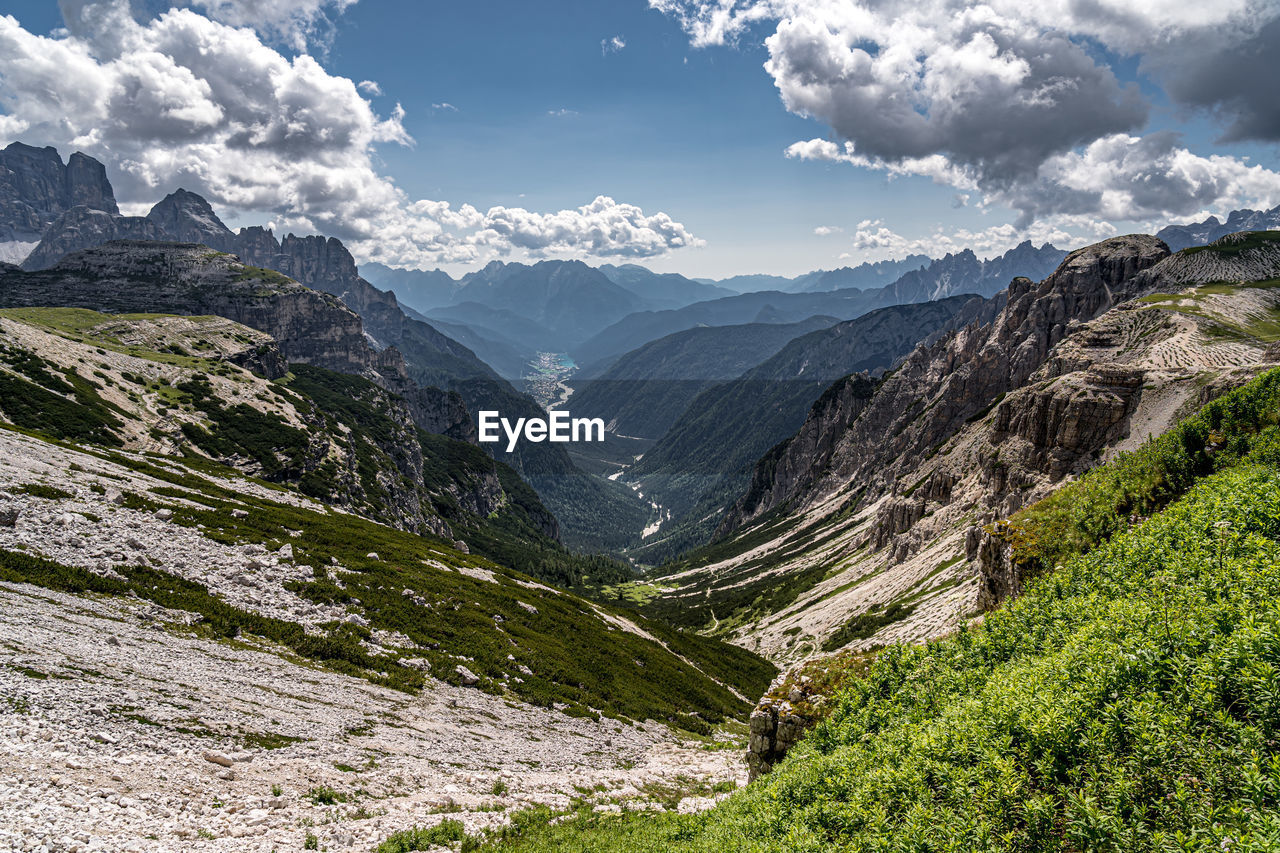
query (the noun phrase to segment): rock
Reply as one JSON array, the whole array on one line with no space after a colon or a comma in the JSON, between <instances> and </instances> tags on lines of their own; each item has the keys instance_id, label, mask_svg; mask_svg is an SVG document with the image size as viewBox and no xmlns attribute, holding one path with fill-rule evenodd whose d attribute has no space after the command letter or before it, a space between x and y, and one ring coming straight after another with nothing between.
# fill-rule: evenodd
<instances>
[{"instance_id":1,"label":"rock","mask_svg":"<svg viewBox=\"0 0 1280 853\"><path fill-rule=\"evenodd\" d=\"M228 769L217 772L216 776L220 779L227 781L234 781L236 777L234 771Z\"/></svg>"},{"instance_id":2,"label":"rock","mask_svg":"<svg viewBox=\"0 0 1280 853\"><path fill-rule=\"evenodd\" d=\"M11 528L15 527L23 509L19 505L9 504L0 506L0 527L7 527Z\"/></svg>"},{"instance_id":3,"label":"rock","mask_svg":"<svg viewBox=\"0 0 1280 853\"><path fill-rule=\"evenodd\" d=\"M377 552L370 552L366 554L366 558L372 560L379 560L381 559Z\"/></svg>"},{"instance_id":4,"label":"rock","mask_svg":"<svg viewBox=\"0 0 1280 853\"><path fill-rule=\"evenodd\" d=\"M0 152L0 242L16 241L33 242L38 240L60 214L80 204L112 215L119 212L103 163L79 152L72 154L64 166L58 151L52 147L38 148L15 141Z\"/></svg>"},{"instance_id":5,"label":"rock","mask_svg":"<svg viewBox=\"0 0 1280 853\"><path fill-rule=\"evenodd\" d=\"M94 732L93 739L101 743L109 745L113 745L118 743L118 738L104 731Z\"/></svg>"},{"instance_id":6,"label":"rock","mask_svg":"<svg viewBox=\"0 0 1280 853\"><path fill-rule=\"evenodd\" d=\"M461 677L464 686L474 686L479 683L479 677L462 664L455 667L455 673Z\"/></svg>"},{"instance_id":7,"label":"rock","mask_svg":"<svg viewBox=\"0 0 1280 853\"><path fill-rule=\"evenodd\" d=\"M174 515L173 511L168 508L159 508L155 513L156 518L162 521L167 521L172 519Z\"/></svg>"},{"instance_id":8,"label":"rock","mask_svg":"<svg viewBox=\"0 0 1280 853\"><path fill-rule=\"evenodd\" d=\"M277 556L282 560L292 561L294 558L294 551L291 544L284 544L277 552Z\"/></svg>"},{"instance_id":9,"label":"rock","mask_svg":"<svg viewBox=\"0 0 1280 853\"><path fill-rule=\"evenodd\" d=\"M358 614L347 614L344 621L362 628L369 628L371 624L368 619Z\"/></svg>"},{"instance_id":10,"label":"rock","mask_svg":"<svg viewBox=\"0 0 1280 853\"><path fill-rule=\"evenodd\" d=\"M461 540L455 540L453 543L453 547L462 553L466 554L470 553L467 543Z\"/></svg>"},{"instance_id":11,"label":"rock","mask_svg":"<svg viewBox=\"0 0 1280 853\"><path fill-rule=\"evenodd\" d=\"M248 511L241 509L237 508L233 508L230 513L233 518L240 519L247 518L249 514Z\"/></svg>"},{"instance_id":12,"label":"rock","mask_svg":"<svg viewBox=\"0 0 1280 853\"><path fill-rule=\"evenodd\" d=\"M213 751L206 751L202 753L202 757L205 761L216 764L223 767L229 768L233 766L234 762L232 758L224 753Z\"/></svg>"}]
</instances>

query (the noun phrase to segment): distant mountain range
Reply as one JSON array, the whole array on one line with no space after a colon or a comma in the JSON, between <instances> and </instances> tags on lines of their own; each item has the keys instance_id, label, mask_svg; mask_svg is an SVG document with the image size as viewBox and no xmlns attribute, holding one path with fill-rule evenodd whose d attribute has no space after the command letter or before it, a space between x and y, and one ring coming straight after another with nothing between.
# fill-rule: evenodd
<instances>
[{"instance_id":1,"label":"distant mountain range","mask_svg":"<svg viewBox=\"0 0 1280 853\"><path fill-rule=\"evenodd\" d=\"M734 379L799 336L835 325L839 320L829 316L815 316L794 324L750 324L693 328L652 341L623 356L595 376L589 368L573 378L572 410L575 416L602 417L613 432L627 436L656 439L662 437L695 397L710 386Z\"/></svg>"},{"instance_id":2,"label":"distant mountain range","mask_svg":"<svg viewBox=\"0 0 1280 853\"><path fill-rule=\"evenodd\" d=\"M803 292L756 291L690 305L677 310L637 312L626 317L571 350L580 363L588 365L609 360L657 338L700 325L717 326L756 322L793 323L815 315L827 315L850 320L878 307L928 301L965 293L989 297L1007 287L1012 278L1021 275L1038 281L1054 269L1067 253L1047 244L1038 249L1026 242L1000 256L983 262L971 250L949 255L908 272L889 284L865 290L854 287Z\"/></svg>"},{"instance_id":3,"label":"distant mountain range","mask_svg":"<svg viewBox=\"0 0 1280 853\"><path fill-rule=\"evenodd\" d=\"M1228 216L1226 222L1221 222L1216 216L1211 216L1201 222L1184 225L1172 225L1159 230L1156 235L1167 244L1172 251L1179 251L1184 248L1206 245L1229 234L1241 231L1260 231L1280 229L1280 205L1267 211L1258 211L1247 209L1232 211Z\"/></svg>"}]
</instances>

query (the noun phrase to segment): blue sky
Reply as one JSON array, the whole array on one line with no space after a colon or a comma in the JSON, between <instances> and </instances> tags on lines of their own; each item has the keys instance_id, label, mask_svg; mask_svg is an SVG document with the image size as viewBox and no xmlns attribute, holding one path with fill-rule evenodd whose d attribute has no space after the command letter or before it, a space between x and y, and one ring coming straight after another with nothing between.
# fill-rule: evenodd
<instances>
[{"instance_id":1,"label":"blue sky","mask_svg":"<svg viewBox=\"0 0 1280 853\"><path fill-rule=\"evenodd\" d=\"M712 277L754 272L789 274L923 251L934 256L969 245L989 256L1023 239L1071 244L1249 204L1280 204L1274 122L1257 95L1175 62L1179 38L1207 55L1249 47L1249 26L1232 46L1205 39L1244 14L1225 1L1219 14L1173 16L1155 0L1122 25L1105 15L1044 22L1015 4L994 3L999 19L975 21L965 4L933 0L877 11L816 0L608 0L477 0L467 3L328 0L192 0L179 15L155 0L134 4L121 25L126 0L68 0L60 11L47 2L6 2L9 63L0 55L0 137L81 149L106 161L126 207L139 210L180 183L208 195L229 222L338 234L361 258L462 272L493 258L580 257ZM1261 62L1276 58L1266 25L1276 3L1246 5ZM894 93L886 57L904 47L920 58L908 87ZM161 94L100 112L82 92L110 80L99 101L142 87ZM246 130L279 124L282 142L256 145L249 159L235 142ZM55 71L64 50L67 81L30 71L32 57L48 57ZM1228 144L1219 140L1242 114L1255 130ZM243 79L238 95L207 84L217 77ZM904 97L918 99L913 112L891 115ZM927 33L904 40L904 21ZM299 108L310 116L297 131Z\"/></svg>"}]
</instances>

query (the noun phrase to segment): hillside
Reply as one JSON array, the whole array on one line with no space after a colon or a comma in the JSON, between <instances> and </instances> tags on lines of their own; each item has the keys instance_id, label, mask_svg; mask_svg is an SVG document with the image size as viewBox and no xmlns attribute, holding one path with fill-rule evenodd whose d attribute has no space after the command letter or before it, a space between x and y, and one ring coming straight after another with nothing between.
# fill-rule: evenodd
<instances>
[{"instance_id":1,"label":"hillside","mask_svg":"<svg viewBox=\"0 0 1280 853\"><path fill-rule=\"evenodd\" d=\"M536 742L540 728L564 745L559 710L593 729L602 718L635 758L670 740L665 723L702 732L745 713L774 670L751 654L578 598L553 586L629 576L617 563L570 554L554 541L554 521L527 486L472 445L415 429L403 401L364 379L298 363L286 374L277 344L264 334L218 317L100 314L84 310L35 308L0 312L0 598L4 598L6 643L0 668L5 714L40 713L43 729L62 725L45 679L53 673L62 704L96 710L99 695L116 697L94 724L101 737L72 772L94 765L128 773L108 753L156 737L184 756L210 749L261 758L294 784L289 809L304 805L307 779L332 782L332 762L398 760L375 746L398 740L398 751L412 747L394 729L425 724L407 697L443 692L471 711L453 715L449 745L494 737L472 717L509 721ZM186 833L202 823L200 815L170 801ZM224 692L235 678L263 704L244 703ZM384 796L405 797L405 784L375 773ZM183 769L172 778L201 787L218 780ZM34 731L21 719L0 760ZM169 693L170 678L154 678L153 663L178 678L197 678ZM212 660L235 660L225 671L199 681ZM143 790L168 789L163 776L137 780ZM97 665L71 676L87 647ZM346 719L331 716L331 699L349 703ZM57 636L46 637L43 627L69 621ZM128 697L113 693L122 678L132 685ZM373 714L355 698L363 691L371 694ZM324 701L305 699L323 682ZM84 729L59 740L88 738ZM179 827L158 829L170 840Z\"/></svg>"},{"instance_id":2,"label":"hillside","mask_svg":"<svg viewBox=\"0 0 1280 853\"><path fill-rule=\"evenodd\" d=\"M35 277L25 280L35 300L5 295L0 305L65 304L54 294L58 287L70 287L69 304L105 310L219 313L274 335L285 349L304 353L307 361L347 372L383 371L378 381L409 397L422 426L432 431L447 431L438 412L423 417L445 390L460 395L464 408L450 407L447 418L467 421L478 408L498 408L512 417L540 417L541 409L527 395L520 393L464 345L404 312L392 292L380 291L360 276L354 260L340 240L318 236L277 238L270 230L256 226L230 231L203 197L180 188L155 204L145 217L120 216L101 163L78 154L64 167L56 151L9 146L14 152L36 152L37 166L0 173L0 193L16 200L0 209L0 223L22 224L31 204L46 210L39 241L22 264ZM524 442L511 454L487 444L486 449L532 483L562 521L565 536L579 548L608 551L631 535L603 533L609 529L634 530L643 526L650 510L628 490L579 470L562 447ZM289 280L336 297L351 310L344 316L302 311L314 324L308 328L279 329L281 321L280 297L268 304L250 305L249 272L231 288L242 295L234 306L204 292L198 309L168 288L169 302L148 303L147 279L165 279L164 258L175 257L172 247L156 245L149 267L133 270L147 244L175 240L189 243L178 265L191 281L203 275L196 267L240 263L266 288ZM49 173L63 183L86 176L64 201L49 200L43 184L23 177L30 171ZM116 298L103 283L132 275L137 279ZM87 250L89 258L73 276L68 265ZM318 304L300 290L288 299ZM107 242L119 243L112 251L98 249ZM0 271L11 282L18 270ZM467 427L457 424L458 435L467 435ZM215 249L217 253L197 249L197 244ZM218 260L217 252L236 256Z\"/></svg>"},{"instance_id":3,"label":"hillside","mask_svg":"<svg viewBox=\"0 0 1280 853\"><path fill-rule=\"evenodd\" d=\"M1048 509L1035 506L1013 519L1021 540L1049 544L1057 566L1028 584L1021 597L945 639L922 646L891 646L838 696L827 718L767 777L707 813L621 819L583 809L553 825L533 822L491 848L516 851L792 851L924 849L1059 851L1080 850L1273 849L1280 773L1275 686L1280 583L1280 372L1274 371L1218 402L1168 436L1062 490ZM1147 519L1128 515L1157 510L1186 494Z\"/></svg>"},{"instance_id":4,"label":"hillside","mask_svg":"<svg viewBox=\"0 0 1280 853\"><path fill-rule=\"evenodd\" d=\"M707 542L720 521L722 512L747 488L752 467L773 445L793 434L804 421L806 414L834 379L857 373L881 374L920 343L945 330L977 320L998 310L999 301L963 296L933 302L877 309L864 316L795 338L774 355L733 380L708 388L691 401L662 438L623 476L669 511L671 523L643 542L646 563L673 557L692 547Z\"/></svg>"},{"instance_id":5,"label":"hillside","mask_svg":"<svg viewBox=\"0 0 1280 853\"><path fill-rule=\"evenodd\" d=\"M603 418L613 433L659 439L699 393L714 384L734 379L765 359L796 337L836 324L832 317L812 317L798 323L774 324L763 323L695 328L661 338L624 355L597 373L589 367L574 376L570 383L574 390L572 404L574 415Z\"/></svg>"},{"instance_id":6,"label":"hillside","mask_svg":"<svg viewBox=\"0 0 1280 853\"><path fill-rule=\"evenodd\" d=\"M1039 285L1020 279L1009 290L1008 303L992 322L970 325L914 352L880 384L845 379L829 388L795 436L771 450L757 466L747 493L727 515L718 541L657 580L668 588L650 605L652 613L714 628L777 660L796 660L824 648L865 648L887 642L921 640L946 631L979 602L980 527L1049 494L1061 481L1167 430L1179 415L1277 359L1275 318L1280 316L1280 268L1265 236L1210 248L1205 258L1169 251L1153 237L1121 237L1077 251ZM1236 283L1201 285L1194 280L1197 269Z\"/></svg>"}]
</instances>

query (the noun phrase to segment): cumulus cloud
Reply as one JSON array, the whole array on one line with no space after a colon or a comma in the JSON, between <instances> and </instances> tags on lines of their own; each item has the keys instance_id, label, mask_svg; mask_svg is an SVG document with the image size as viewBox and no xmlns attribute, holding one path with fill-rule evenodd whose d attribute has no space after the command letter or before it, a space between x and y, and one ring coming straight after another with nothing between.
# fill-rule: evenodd
<instances>
[{"instance_id":1,"label":"cumulus cloud","mask_svg":"<svg viewBox=\"0 0 1280 853\"><path fill-rule=\"evenodd\" d=\"M276 5L226 2L208 5L225 23L185 8L168 10L153 20L135 21L126 0L67 3L67 33L52 37L31 34L12 16L0 16L0 138L84 151L106 162L125 206L154 200L181 185L201 193L220 207L270 216L275 228L334 235L349 243L357 258L413 266L472 261L521 249L642 258L697 243L693 235L664 213L646 216L636 208L601 197L581 208L546 215L502 207L483 213L470 206L410 198L375 167L374 151L379 144L411 145L399 104L388 114L378 115L354 81L329 74L314 57L304 53L288 58L263 41L257 30L232 25L233 15L255 8L270 10ZM278 4L325 10L351 3Z\"/></svg>"},{"instance_id":2,"label":"cumulus cloud","mask_svg":"<svg viewBox=\"0 0 1280 853\"><path fill-rule=\"evenodd\" d=\"M829 125L832 138L797 142L785 152L792 158L840 162L897 175L923 175L968 194L980 192L985 203L1012 203L1025 223L1057 212L1133 219L1148 214L1263 199L1247 190L1271 190L1271 178L1237 159L1196 156L1159 133L1140 137L1151 107L1136 85L1118 81L1099 46L1115 55L1139 57L1141 70L1160 84L1179 107L1211 113L1223 123L1225 140L1280 140L1280 107L1270 83L1280 51L1280 0L1228 0L1196 4L1167 0L1045 0L989 0L980 6L957 0L650 0L650 6L675 17L697 47L731 43L746 36L761 37L770 57L765 64L787 110ZM1122 184L1118 192L1103 191L1086 173L1106 174ZM1142 169L1139 158L1155 153L1157 167ZM1168 166L1173 172L1159 177L1155 168Z\"/></svg>"},{"instance_id":3,"label":"cumulus cloud","mask_svg":"<svg viewBox=\"0 0 1280 853\"><path fill-rule=\"evenodd\" d=\"M332 38L335 19L359 0L191 0L191 4L214 20L237 27L251 27L270 40L277 41L299 52L305 51L313 43L327 45Z\"/></svg>"},{"instance_id":4,"label":"cumulus cloud","mask_svg":"<svg viewBox=\"0 0 1280 853\"><path fill-rule=\"evenodd\" d=\"M981 229L954 228L949 230L938 226L920 237L909 237L890 228L880 219L861 221L849 242L853 252L844 253L841 257L868 260L904 257L911 254L924 254L935 257L971 249L980 257L988 258L1000 255L1028 239L1038 246L1047 243L1067 249L1089 244L1115 234L1115 228L1111 223L1088 217L1063 217L1038 222L1028 228L1020 228L1012 224L1000 224Z\"/></svg>"},{"instance_id":5,"label":"cumulus cloud","mask_svg":"<svg viewBox=\"0 0 1280 853\"><path fill-rule=\"evenodd\" d=\"M364 80L357 83L357 88L363 93L370 96L381 96L383 93L381 87L376 81L368 80Z\"/></svg>"},{"instance_id":6,"label":"cumulus cloud","mask_svg":"<svg viewBox=\"0 0 1280 853\"><path fill-rule=\"evenodd\" d=\"M813 233L817 236L830 236L841 232L844 230L837 226L828 226L824 225L822 226L815 227Z\"/></svg>"},{"instance_id":7,"label":"cumulus cloud","mask_svg":"<svg viewBox=\"0 0 1280 853\"><path fill-rule=\"evenodd\" d=\"M606 55L619 52L626 47L626 42L622 36L615 35L613 37L601 40L601 49L602 55Z\"/></svg>"}]
</instances>

